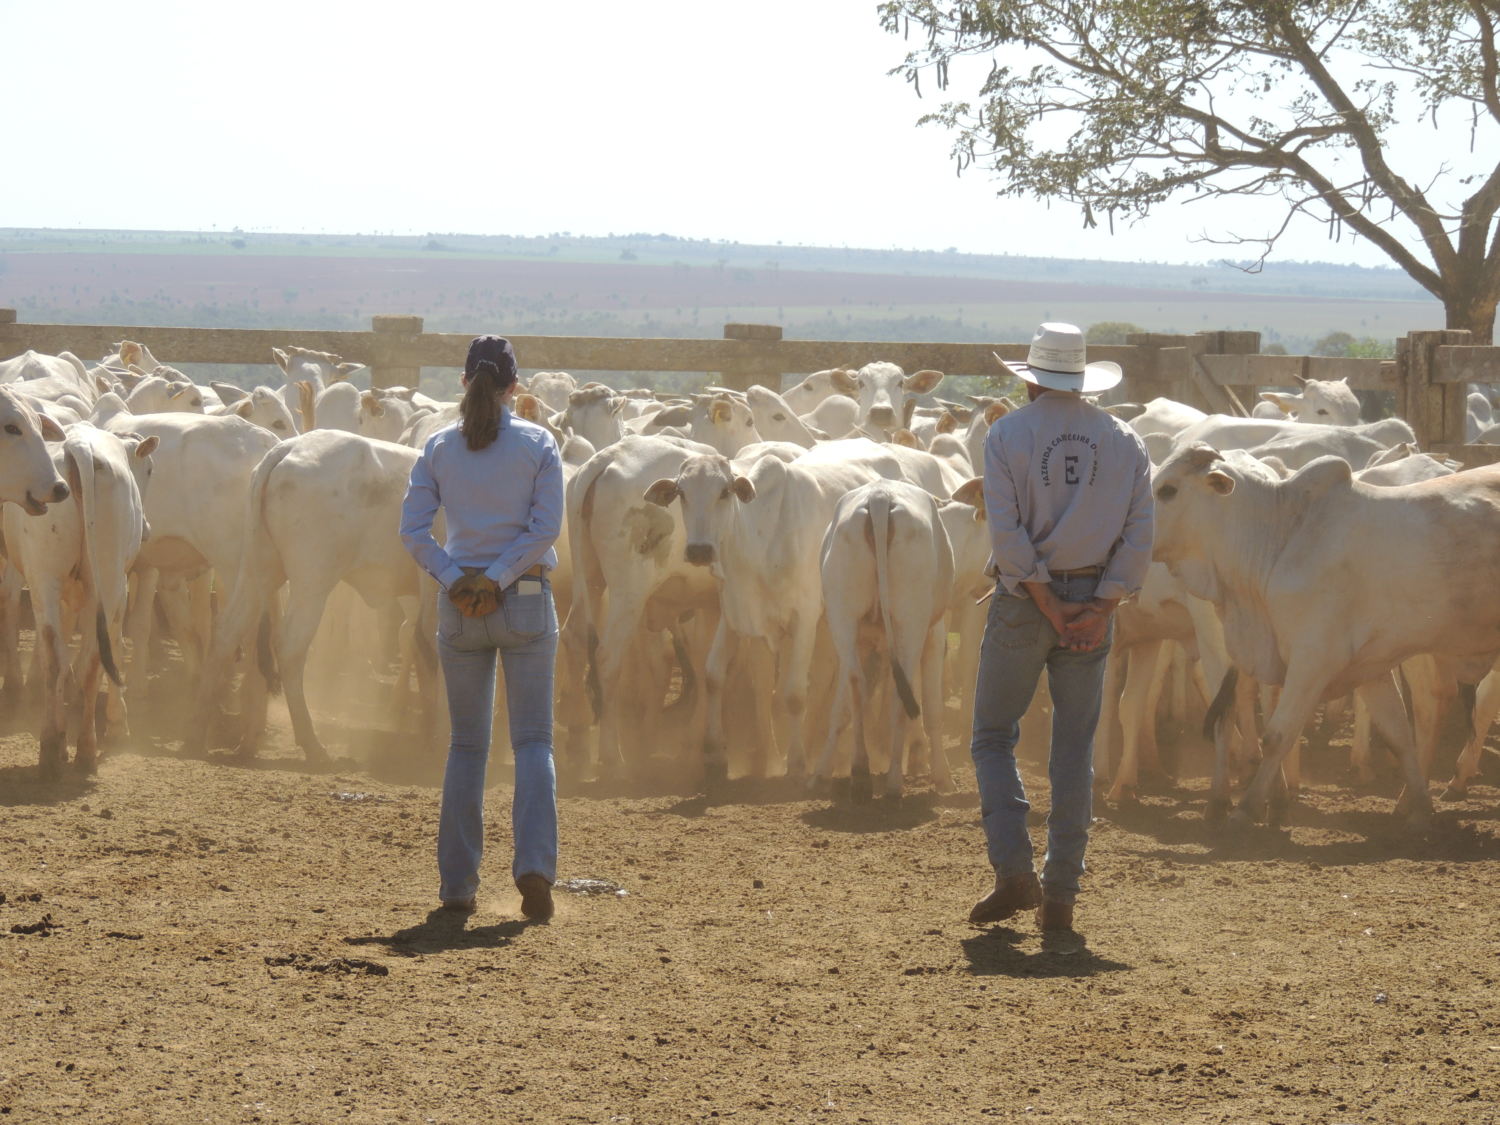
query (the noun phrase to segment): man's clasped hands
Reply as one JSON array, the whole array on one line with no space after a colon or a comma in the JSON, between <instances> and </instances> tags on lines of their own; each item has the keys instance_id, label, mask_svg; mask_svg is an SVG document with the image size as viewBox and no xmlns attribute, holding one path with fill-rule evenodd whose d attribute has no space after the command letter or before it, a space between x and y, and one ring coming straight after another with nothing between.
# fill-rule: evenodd
<instances>
[{"instance_id":1,"label":"man's clasped hands","mask_svg":"<svg viewBox=\"0 0 1500 1125\"><path fill-rule=\"evenodd\" d=\"M1108 633L1109 620L1117 604L1117 600L1096 598L1083 602L1066 602L1057 597L1048 584L1037 582L1022 583L1040 610L1058 634L1060 646L1076 651L1091 651L1103 643Z\"/></svg>"}]
</instances>

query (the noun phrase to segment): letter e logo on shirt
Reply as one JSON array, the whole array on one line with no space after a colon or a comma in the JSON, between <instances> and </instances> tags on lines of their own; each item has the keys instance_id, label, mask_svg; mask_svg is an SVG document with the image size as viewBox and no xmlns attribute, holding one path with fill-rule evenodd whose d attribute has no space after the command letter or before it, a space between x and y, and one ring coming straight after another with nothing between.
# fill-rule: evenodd
<instances>
[{"instance_id":1,"label":"letter e logo on shirt","mask_svg":"<svg viewBox=\"0 0 1500 1125\"><path fill-rule=\"evenodd\" d=\"M1078 473L1078 467L1079 455L1065 455L1064 459L1065 465L1065 472L1064 479L1066 484L1071 485L1076 485L1081 483Z\"/></svg>"}]
</instances>

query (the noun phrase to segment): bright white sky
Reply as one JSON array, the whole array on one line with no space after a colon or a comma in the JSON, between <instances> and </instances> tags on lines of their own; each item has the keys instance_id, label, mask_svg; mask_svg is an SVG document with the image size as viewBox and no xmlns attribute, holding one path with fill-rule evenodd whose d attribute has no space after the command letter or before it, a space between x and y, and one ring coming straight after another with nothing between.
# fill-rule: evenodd
<instances>
[{"instance_id":1,"label":"bright white sky","mask_svg":"<svg viewBox=\"0 0 1500 1125\"><path fill-rule=\"evenodd\" d=\"M3 72L7 174L0 223L11 226L421 233L588 234L647 232L745 242L915 249L1181 262L1221 259L1233 251L1188 241L1232 223L1224 208L1167 205L1150 224L1115 233L1085 230L1072 208L996 198L983 172L955 178L945 131L913 123L939 100L931 90L922 101L889 70L905 56L905 41L879 29L874 0L764 0L739 6L702 0L421 0L417 3L274 0L225 5L193 0L0 0L0 20L8 45ZM1361 244L1329 242L1319 226L1281 252L1282 258L1388 264ZM1259 225L1240 216L1241 234Z\"/></svg>"}]
</instances>

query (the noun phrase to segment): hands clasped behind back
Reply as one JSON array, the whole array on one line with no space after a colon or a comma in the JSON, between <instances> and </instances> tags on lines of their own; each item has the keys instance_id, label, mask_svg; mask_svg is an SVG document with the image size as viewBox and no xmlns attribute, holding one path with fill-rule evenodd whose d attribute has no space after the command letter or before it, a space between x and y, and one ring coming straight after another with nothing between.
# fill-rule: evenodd
<instances>
[{"instance_id":1,"label":"hands clasped behind back","mask_svg":"<svg viewBox=\"0 0 1500 1125\"><path fill-rule=\"evenodd\" d=\"M502 596L501 588L479 568L465 568L464 577L454 582L447 592L448 599L464 617L484 617L494 612L499 606Z\"/></svg>"}]
</instances>

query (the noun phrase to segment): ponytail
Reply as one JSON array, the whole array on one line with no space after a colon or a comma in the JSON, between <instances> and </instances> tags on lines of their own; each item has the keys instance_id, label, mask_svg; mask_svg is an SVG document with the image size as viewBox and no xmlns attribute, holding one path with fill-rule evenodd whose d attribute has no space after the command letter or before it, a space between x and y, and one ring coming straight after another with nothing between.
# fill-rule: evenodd
<instances>
[{"instance_id":1,"label":"ponytail","mask_svg":"<svg viewBox=\"0 0 1500 1125\"><path fill-rule=\"evenodd\" d=\"M460 430L470 451L484 450L498 438L502 408L499 398L517 382L518 371L513 349L509 341L501 337L483 336L472 341L465 365L466 390L459 407L461 419Z\"/></svg>"},{"instance_id":2,"label":"ponytail","mask_svg":"<svg viewBox=\"0 0 1500 1125\"><path fill-rule=\"evenodd\" d=\"M499 431L501 412L500 396L513 380L508 380L503 387L498 365L487 359L478 362L459 406L461 421L460 429L470 450L483 450L495 441Z\"/></svg>"}]
</instances>

